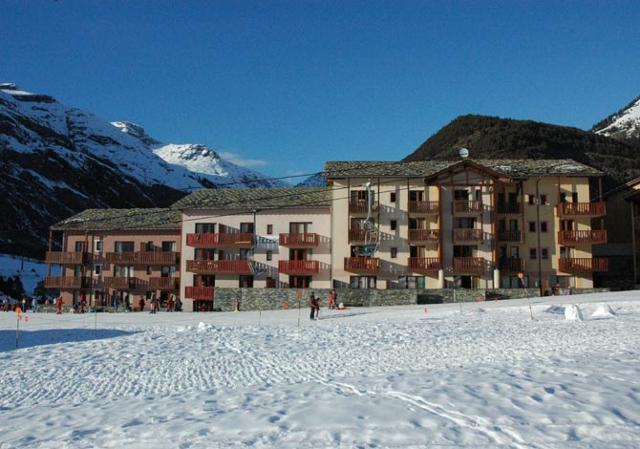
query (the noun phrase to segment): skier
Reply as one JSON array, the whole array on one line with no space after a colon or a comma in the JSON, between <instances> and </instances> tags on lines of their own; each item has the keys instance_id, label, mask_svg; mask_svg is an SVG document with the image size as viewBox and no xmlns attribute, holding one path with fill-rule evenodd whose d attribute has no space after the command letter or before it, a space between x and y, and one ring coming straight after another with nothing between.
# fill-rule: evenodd
<instances>
[{"instance_id":1,"label":"skier","mask_svg":"<svg viewBox=\"0 0 640 449\"><path fill-rule=\"evenodd\" d=\"M130 296L128 292L125 297L125 311L127 312L131 312L131 309Z\"/></svg>"},{"instance_id":2,"label":"skier","mask_svg":"<svg viewBox=\"0 0 640 449\"><path fill-rule=\"evenodd\" d=\"M139 305L139 310L141 313L144 309L145 305L145 300L143 296L140 296Z\"/></svg>"},{"instance_id":3,"label":"skier","mask_svg":"<svg viewBox=\"0 0 640 449\"><path fill-rule=\"evenodd\" d=\"M330 310L334 310L336 307L337 294L336 293L334 289L332 289L329 294L329 308Z\"/></svg>"},{"instance_id":4,"label":"skier","mask_svg":"<svg viewBox=\"0 0 640 449\"><path fill-rule=\"evenodd\" d=\"M62 314L62 309L63 303L62 296L58 296L56 299L56 314Z\"/></svg>"},{"instance_id":5,"label":"skier","mask_svg":"<svg viewBox=\"0 0 640 449\"><path fill-rule=\"evenodd\" d=\"M31 303L32 308L32 312L35 313L37 312L38 306L38 302L36 297L33 297L32 300L32 305Z\"/></svg>"},{"instance_id":6,"label":"skier","mask_svg":"<svg viewBox=\"0 0 640 449\"><path fill-rule=\"evenodd\" d=\"M22 305L22 310L25 314L27 312L26 303L26 298L23 294L21 303Z\"/></svg>"},{"instance_id":7,"label":"skier","mask_svg":"<svg viewBox=\"0 0 640 449\"><path fill-rule=\"evenodd\" d=\"M167 312L172 312L174 311L175 303L175 295L172 293L169 297L168 301L167 302Z\"/></svg>"},{"instance_id":8,"label":"skier","mask_svg":"<svg viewBox=\"0 0 640 449\"><path fill-rule=\"evenodd\" d=\"M150 314L156 314L157 306L157 299L156 294L154 291L151 296L150 305Z\"/></svg>"},{"instance_id":9,"label":"skier","mask_svg":"<svg viewBox=\"0 0 640 449\"><path fill-rule=\"evenodd\" d=\"M310 312L310 319L312 320L316 320L318 319L319 311L320 308L319 301L315 296L312 292L309 300Z\"/></svg>"},{"instance_id":10,"label":"skier","mask_svg":"<svg viewBox=\"0 0 640 449\"><path fill-rule=\"evenodd\" d=\"M176 297L175 308L174 310L177 311L181 312L182 310L182 303L179 297Z\"/></svg>"},{"instance_id":11,"label":"skier","mask_svg":"<svg viewBox=\"0 0 640 449\"><path fill-rule=\"evenodd\" d=\"M81 295L80 306L80 313L85 313L85 309L87 304L86 296L84 293Z\"/></svg>"}]
</instances>

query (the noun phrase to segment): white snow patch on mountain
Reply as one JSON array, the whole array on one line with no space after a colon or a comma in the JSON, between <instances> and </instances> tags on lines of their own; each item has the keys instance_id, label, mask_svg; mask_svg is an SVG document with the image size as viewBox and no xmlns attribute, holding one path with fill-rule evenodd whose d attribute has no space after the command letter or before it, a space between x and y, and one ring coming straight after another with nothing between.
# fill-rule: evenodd
<instances>
[{"instance_id":1,"label":"white snow patch on mountain","mask_svg":"<svg viewBox=\"0 0 640 449\"><path fill-rule=\"evenodd\" d=\"M614 137L623 137L627 138L640 137L640 97L634 102L621 112L613 116L610 123L603 128L594 131L597 134Z\"/></svg>"}]
</instances>

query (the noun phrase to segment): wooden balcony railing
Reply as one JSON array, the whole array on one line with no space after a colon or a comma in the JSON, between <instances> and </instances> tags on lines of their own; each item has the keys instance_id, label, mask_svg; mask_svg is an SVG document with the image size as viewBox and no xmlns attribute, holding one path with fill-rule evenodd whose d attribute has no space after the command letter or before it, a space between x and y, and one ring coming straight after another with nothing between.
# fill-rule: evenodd
<instances>
[{"instance_id":1,"label":"wooden balcony railing","mask_svg":"<svg viewBox=\"0 0 640 449\"><path fill-rule=\"evenodd\" d=\"M345 271L357 273L374 273L378 271L380 267L380 259L371 257L346 257L344 260L344 267Z\"/></svg>"},{"instance_id":2,"label":"wooden balcony railing","mask_svg":"<svg viewBox=\"0 0 640 449\"><path fill-rule=\"evenodd\" d=\"M604 202L591 202L589 203L585 202L579 203L560 203L557 208L559 216L577 216L598 217L606 215L606 207Z\"/></svg>"},{"instance_id":3,"label":"wooden balcony railing","mask_svg":"<svg viewBox=\"0 0 640 449\"><path fill-rule=\"evenodd\" d=\"M483 274L485 270L486 262L484 258L480 257L454 257L453 262L453 267L454 273L459 274L474 274L478 275Z\"/></svg>"},{"instance_id":4,"label":"wooden balcony railing","mask_svg":"<svg viewBox=\"0 0 640 449\"><path fill-rule=\"evenodd\" d=\"M311 275L319 273L319 262L314 260L280 260L278 266L279 272L292 275Z\"/></svg>"},{"instance_id":5,"label":"wooden balcony railing","mask_svg":"<svg viewBox=\"0 0 640 449\"><path fill-rule=\"evenodd\" d=\"M378 234L376 230L370 231L366 231L362 229L349 229L349 242L362 242L367 241L372 242L376 242L378 238Z\"/></svg>"},{"instance_id":6,"label":"wooden balcony railing","mask_svg":"<svg viewBox=\"0 0 640 449\"><path fill-rule=\"evenodd\" d=\"M582 243L587 244L603 244L607 242L607 230L572 230L568 231L558 231L558 243L563 244L578 244Z\"/></svg>"},{"instance_id":7,"label":"wooden balcony railing","mask_svg":"<svg viewBox=\"0 0 640 449\"><path fill-rule=\"evenodd\" d=\"M46 276L44 280L44 285L46 288L57 289L74 289L89 288L91 285L91 278L85 277L77 277L55 276Z\"/></svg>"},{"instance_id":8,"label":"wooden balcony railing","mask_svg":"<svg viewBox=\"0 0 640 449\"><path fill-rule=\"evenodd\" d=\"M76 265L88 264L91 262L91 258L92 254L85 252L75 252L53 251L47 251L46 253L45 262L51 264L56 264L65 265L63 264Z\"/></svg>"},{"instance_id":9,"label":"wooden balcony railing","mask_svg":"<svg viewBox=\"0 0 640 449\"><path fill-rule=\"evenodd\" d=\"M440 258L408 258L408 267L411 272L424 273L429 273L438 272L441 267Z\"/></svg>"},{"instance_id":10,"label":"wooden balcony railing","mask_svg":"<svg viewBox=\"0 0 640 449\"><path fill-rule=\"evenodd\" d=\"M460 242L458 243L468 242L479 243L483 241L487 235L480 229L455 228L453 238L454 236L454 242Z\"/></svg>"},{"instance_id":11,"label":"wooden balcony railing","mask_svg":"<svg viewBox=\"0 0 640 449\"><path fill-rule=\"evenodd\" d=\"M117 290L125 290L144 291L148 290L149 285L148 281L143 280L135 277L126 277L118 276L114 277L104 277L104 287Z\"/></svg>"},{"instance_id":12,"label":"wooden balcony railing","mask_svg":"<svg viewBox=\"0 0 640 449\"><path fill-rule=\"evenodd\" d=\"M604 272L608 271L608 258L559 258L559 270L563 272L570 273Z\"/></svg>"},{"instance_id":13,"label":"wooden balcony railing","mask_svg":"<svg viewBox=\"0 0 640 449\"><path fill-rule=\"evenodd\" d=\"M279 236L279 243L281 246L294 247L317 247L319 244L319 235L315 233L281 233Z\"/></svg>"},{"instance_id":14,"label":"wooden balcony railing","mask_svg":"<svg viewBox=\"0 0 640 449\"><path fill-rule=\"evenodd\" d=\"M505 257L498 260L498 267L500 271L507 273L516 273L524 271L525 266L524 259L517 257Z\"/></svg>"},{"instance_id":15,"label":"wooden balcony railing","mask_svg":"<svg viewBox=\"0 0 640 449\"><path fill-rule=\"evenodd\" d=\"M252 233L189 233L187 236L187 245L192 247L201 248L225 246L236 246L240 247L245 246L251 246L255 240L255 235Z\"/></svg>"},{"instance_id":16,"label":"wooden balcony railing","mask_svg":"<svg viewBox=\"0 0 640 449\"><path fill-rule=\"evenodd\" d=\"M209 300L213 301L215 292L215 287L207 287L189 286L185 287L185 297L189 299L198 300Z\"/></svg>"},{"instance_id":17,"label":"wooden balcony railing","mask_svg":"<svg viewBox=\"0 0 640 449\"><path fill-rule=\"evenodd\" d=\"M483 209L483 204L481 201L471 200L473 201L465 200L455 200L453 203L453 209L456 214L475 214L482 213Z\"/></svg>"},{"instance_id":18,"label":"wooden balcony railing","mask_svg":"<svg viewBox=\"0 0 640 449\"><path fill-rule=\"evenodd\" d=\"M498 203L497 206L497 210L499 214L518 214L522 213L522 204L517 202L513 203L506 202L508 203Z\"/></svg>"},{"instance_id":19,"label":"wooden balcony railing","mask_svg":"<svg viewBox=\"0 0 640 449\"><path fill-rule=\"evenodd\" d=\"M439 229L409 229L408 237L410 241L420 241L418 242L427 241L439 241Z\"/></svg>"},{"instance_id":20,"label":"wooden balcony railing","mask_svg":"<svg viewBox=\"0 0 640 449\"><path fill-rule=\"evenodd\" d=\"M106 252L106 258L107 262L115 264L153 265L175 265L178 261L179 253L175 252L153 251L138 251L136 252Z\"/></svg>"},{"instance_id":21,"label":"wooden balcony railing","mask_svg":"<svg viewBox=\"0 0 640 449\"><path fill-rule=\"evenodd\" d=\"M249 274L251 273L248 260L234 259L236 260L187 260L187 271L190 272L200 274Z\"/></svg>"},{"instance_id":22,"label":"wooden balcony railing","mask_svg":"<svg viewBox=\"0 0 640 449\"><path fill-rule=\"evenodd\" d=\"M408 210L410 214L435 214L439 212L439 201L409 201L408 206Z\"/></svg>"},{"instance_id":23,"label":"wooden balcony railing","mask_svg":"<svg viewBox=\"0 0 640 449\"><path fill-rule=\"evenodd\" d=\"M506 242L523 242L523 232L520 230L498 230L498 240Z\"/></svg>"},{"instance_id":24,"label":"wooden balcony railing","mask_svg":"<svg viewBox=\"0 0 640 449\"><path fill-rule=\"evenodd\" d=\"M366 214L368 210L368 200L365 199L359 200L349 200L349 214ZM377 201L373 200L372 205L372 211L377 211L379 206Z\"/></svg>"},{"instance_id":25,"label":"wooden balcony railing","mask_svg":"<svg viewBox=\"0 0 640 449\"><path fill-rule=\"evenodd\" d=\"M151 290L175 290L179 289L180 281L180 277L151 277L149 280L149 286Z\"/></svg>"}]
</instances>

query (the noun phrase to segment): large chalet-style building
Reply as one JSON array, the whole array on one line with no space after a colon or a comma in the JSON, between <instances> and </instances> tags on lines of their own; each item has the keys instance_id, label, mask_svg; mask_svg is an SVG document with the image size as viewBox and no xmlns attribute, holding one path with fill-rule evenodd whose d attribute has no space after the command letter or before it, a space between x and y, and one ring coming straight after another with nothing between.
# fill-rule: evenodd
<instances>
[{"instance_id":1,"label":"large chalet-style building","mask_svg":"<svg viewBox=\"0 0 640 449\"><path fill-rule=\"evenodd\" d=\"M606 212L602 199L601 171L571 160L461 160L453 161L390 162L378 161L335 161L325 163L326 188L235 189L205 189L188 195L168 209L90 210L52 226L52 232L62 233L62 250L47 252L47 263L62 265L62 275L47 277L46 287L61 289L67 303L83 291L104 302L104 297L177 293L187 310L211 310L216 288L403 288L432 289L453 287L472 288L564 287L593 288L593 273L608 271L608 259L592 256L592 245L608 242L603 223Z\"/></svg>"}]
</instances>

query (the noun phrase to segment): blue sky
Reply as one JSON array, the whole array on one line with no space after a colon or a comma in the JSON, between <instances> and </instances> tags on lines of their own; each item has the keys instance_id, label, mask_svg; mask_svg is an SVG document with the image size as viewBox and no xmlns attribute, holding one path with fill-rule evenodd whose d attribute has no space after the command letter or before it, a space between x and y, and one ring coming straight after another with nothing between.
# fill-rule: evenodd
<instances>
[{"instance_id":1,"label":"blue sky","mask_svg":"<svg viewBox=\"0 0 640 449\"><path fill-rule=\"evenodd\" d=\"M0 16L0 81L13 81L26 90L51 94L63 102L93 112L108 120L129 120L143 125L151 135L168 143L201 143L235 154L238 160L272 176L319 171L326 159L400 159L415 149L419 144L458 115L474 113L530 119L587 128L640 94L640 1L337 1L135 1L3 0Z\"/></svg>"}]
</instances>

